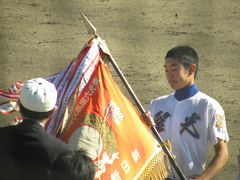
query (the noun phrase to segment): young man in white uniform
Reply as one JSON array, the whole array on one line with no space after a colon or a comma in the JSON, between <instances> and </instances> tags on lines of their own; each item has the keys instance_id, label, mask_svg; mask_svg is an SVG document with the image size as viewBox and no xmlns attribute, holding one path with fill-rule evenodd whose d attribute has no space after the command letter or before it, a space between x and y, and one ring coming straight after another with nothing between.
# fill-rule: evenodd
<instances>
[{"instance_id":1,"label":"young man in white uniform","mask_svg":"<svg viewBox=\"0 0 240 180\"><path fill-rule=\"evenodd\" d=\"M195 179L210 179L216 175L221 170L228 160L228 155L227 142L229 139L226 127L225 115L223 109L217 101L203 93L199 91L195 83L195 79L198 68L198 56L196 52L193 48L186 46L179 46L169 50L165 58L165 64L164 66L167 80L171 87L176 92L167 96L163 96L152 100L149 106L149 111L150 115L154 120L156 128L161 136L164 140L169 139L173 148L173 153L176 157L176 161L185 175L187 177ZM206 169L205 168L205 158L207 150L209 146L213 146L215 151L215 155Z\"/></svg>"}]
</instances>

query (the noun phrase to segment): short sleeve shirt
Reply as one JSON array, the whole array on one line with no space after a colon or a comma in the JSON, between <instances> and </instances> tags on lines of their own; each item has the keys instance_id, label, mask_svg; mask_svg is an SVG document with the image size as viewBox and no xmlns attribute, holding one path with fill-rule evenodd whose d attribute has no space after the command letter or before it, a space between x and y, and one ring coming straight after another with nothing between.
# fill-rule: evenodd
<instances>
[{"instance_id":1,"label":"short sleeve shirt","mask_svg":"<svg viewBox=\"0 0 240 180\"><path fill-rule=\"evenodd\" d=\"M185 100L179 101L174 97L174 94L157 98L151 101L150 105L148 110L151 116L154 120L158 131L160 135L164 140L169 139L171 143L173 148L173 152L176 157L176 161L186 176L196 175L201 174L204 170L205 162L205 158L207 151L208 147L214 145L218 142L218 138L228 142L229 139L226 126L225 116L223 109L217 101L203 93L200 91L193 96Z\"/></svg>"}]
</instances>

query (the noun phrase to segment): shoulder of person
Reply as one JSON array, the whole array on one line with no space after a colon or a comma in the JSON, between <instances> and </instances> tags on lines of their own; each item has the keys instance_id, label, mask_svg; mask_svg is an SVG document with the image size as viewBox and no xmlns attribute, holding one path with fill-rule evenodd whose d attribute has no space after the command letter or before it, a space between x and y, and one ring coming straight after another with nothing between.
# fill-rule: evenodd
<instances>
[{"instance_id":1,"label":"shoulder of person","mask_svg":"<svg viewBox=\"0 0 240 180\"><path fill-rule=\"evenodd\" d=\"M62 146L66 146L64 147L68 146L65 142L58 138L50 134L49 135L46 131L48 137L49 137L50 140L59 144Z\"/></svg>"},{"instance_id":2,"label":"shoulder of person","mask_svg":"<svg viewBox=\"0 0 240 180\"><path fill-rule=\"evenodd\" d=\"M15 125L10 125L8 126L0 127L0 133L12 133L12 132L14 129Z\"/></svg>"},{"instance_id":3,"label":"shoulder of person","mask_svg":"<svg viewBox=\"0 0 240 180\"><path fill-rule=\"evenodd\" d=\"M171 95L167 95L161 96L152 100L149 104L147 108L148 113L149 112L158 107L160 106L158 105L165 105L174 100L174 94L169 94Z\"/></svg>"},{"instance_id":4,"label":"shoulder of person","mask_svg":"<svg viewBox=\"0 0 240 180\"><path fill-rule=\"evenodd\" d=\"M165 101L169 100L174 97L174 93L171 94L167 95L164 95L156 98L152 100L151 100L150 104L156 103L161 101Z\"/></svg>"},{"instance_id":5,"label":"shoulder of person","mask_svg":"<svg viewBox=\"0 0 240 180\"><path fill-rule=\"evenodd\" d=\"M199 92L198 96L203 100L207 101L206 102L211 108L217 110L215 111L219 111L223 112L223 108L222 107L218 101L212 97L211 97L208 95L202 92Z\"/></svg>"}]
</instances>

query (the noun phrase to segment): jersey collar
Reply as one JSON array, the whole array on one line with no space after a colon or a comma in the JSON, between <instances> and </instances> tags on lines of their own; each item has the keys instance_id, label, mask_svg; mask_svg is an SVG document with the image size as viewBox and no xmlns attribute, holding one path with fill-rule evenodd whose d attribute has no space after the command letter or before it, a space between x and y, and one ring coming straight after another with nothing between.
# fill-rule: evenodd
<instances>
[{"instance_id":1,"label":"jersey collar","mask_svg":"<svg viewBox=\"0 0 240 180\"><path fill-rule=\"evenodd\" d=\"M181 89L177 90L176 91L174 95L177 100L180 101L187 99L193 96L199 91L196 85L197 84L194 84L188 87L185 87Z\"/></svg>"}]
</instances>

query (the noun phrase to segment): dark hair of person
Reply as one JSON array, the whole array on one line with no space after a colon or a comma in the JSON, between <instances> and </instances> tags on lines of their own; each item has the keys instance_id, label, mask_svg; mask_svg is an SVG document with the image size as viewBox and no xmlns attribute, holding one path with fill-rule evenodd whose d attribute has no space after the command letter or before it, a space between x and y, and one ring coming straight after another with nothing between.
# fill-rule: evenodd
<instances>
[{"instance_id":1,"label":"dark hair of person","mask_svg":"<svg viewBox=\"0 0 240 180\"><path fill-rule=\"evenodd\" d=\"M52 176L51 180L93 180L95 175L95 169L94 164L90 158L86 155L85 151L81 150L72 151L68 150L58 156L54 161L52 167L52 172L51 176Z\"/></svg>"},{"instance_id":2,"label":"dark hair of person","mask_svg":"<svg viewBox=\"0 0 240 180\"><path fill-rule=\"evenodd\" d=\"M23 117L26 118L32 119L35 120L42 120L50 117L54 109L46 112L37 112L26 109L21 103L20 101L19 103L19 110Z\"/></svg>"},{"instance_id":3,"label":"dark hair of person","mask_svg":"<svg viewBox=\"0 0 240 180\"><path fill-rule=\"evenodd\" d=\"M197 53L192 47L188 46L176 46L168 51L165 57L165 59L170 58L175 59L184 65L185 68L188 68L190 64L195 64L196 66L195 79L198 71L198 57Z\"/></svg>"}]
</instances>

